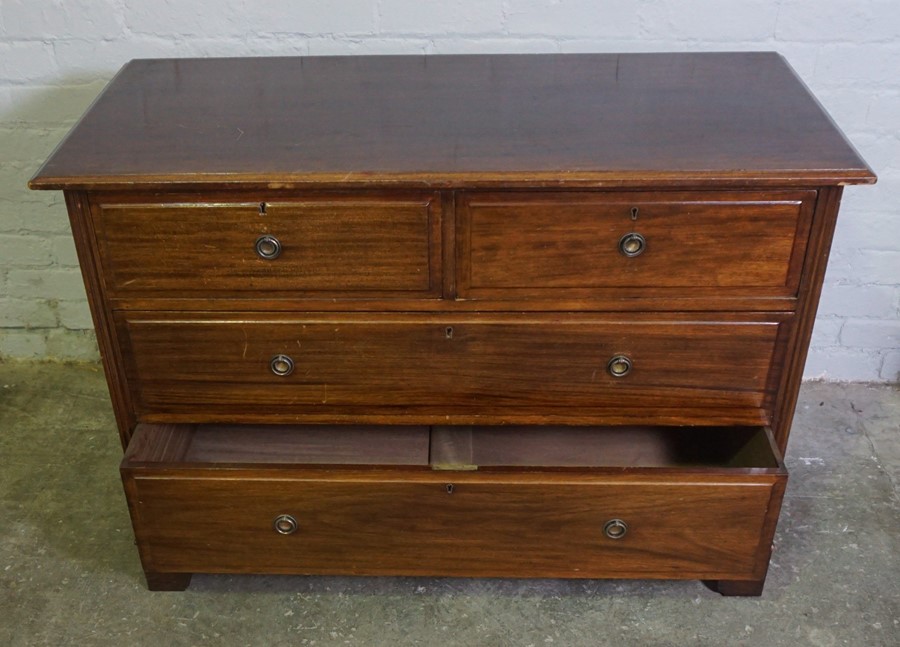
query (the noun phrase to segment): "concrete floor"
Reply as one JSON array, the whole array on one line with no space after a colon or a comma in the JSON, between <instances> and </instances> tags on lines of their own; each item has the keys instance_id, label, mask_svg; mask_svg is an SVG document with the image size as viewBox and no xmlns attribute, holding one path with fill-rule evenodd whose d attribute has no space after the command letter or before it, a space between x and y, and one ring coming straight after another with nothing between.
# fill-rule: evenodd
<instances>
[{"instance_id":1,"label":"concrete floor","mask_svg":"<svg viewBox=\"0 0 900 647\"><path fill-rule=\"evenodd\" d=\"M791 475L766 589L761 598L722 598L698 582L465 580L459 579L196 576L185 593L150 593L145 588L117 470L120 452L102 373L96 365L0 363L0 645L437 645L444 646L711 645L866 645L900 646L900 394L895 387L811 383L804 386L788 454Z\"/></svg>"}]
</instances>

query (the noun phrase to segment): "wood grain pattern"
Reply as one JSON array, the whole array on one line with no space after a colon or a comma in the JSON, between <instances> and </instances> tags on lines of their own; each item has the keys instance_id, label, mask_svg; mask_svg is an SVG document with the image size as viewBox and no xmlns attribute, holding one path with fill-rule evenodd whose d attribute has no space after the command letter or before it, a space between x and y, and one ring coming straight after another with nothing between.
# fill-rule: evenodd
<instances>
[{"instance_id":1,"label":"wood grain pattern","mask_svg":"<svg viewBox=\"0 0 900 647\"><path fill-rule=\"evenodd\" d=\"M676 297L671 296L672 288L645 287L638 290L623 288L602 288L531 291L523 291L524 296L516 297L501 296L464 300L422 298L421 293L395 293L389 296L358 293L332 293L326 297L312 293L288 297L282 294L248 293L243 297L220 299L208 296L181 298L176 294L160 297L147 297L136 295L110 297L110 308L117 311L178 311L282 313L311 312L357 313L378 312L414 312L467 314L477 316L482 313L595 312L647 313L662 309L667 312L793 312L797 304L797 297L776 297L765 294L766 289L734 288L686 290Z\"/></svg>"},{"instance_id":2,"label":"wood grain pattern","mask_svg":"<svg viewBox=\"0 0 900 647\"><path fill-rule=\"evenodd\" d=\"M619 288L623 297L641 297L648 288L660 296L706 296L708 307L713 307L718 296L743 293L747 296L791 297L796 293L816 192L707 192L634 192L464 193L459 208L459 294L465 298L524 298L555 299L582 295L590 298L592 289ZM618 249L621 237L636 231L646 239L645 251L629 259Z\"/></svg>"},{"instance_id":3,"label":"wood grain pattern","mask_svg":"<svg viewBox=\"0 0 900 647\"><path fill-rule=\"evenodd\" d=\"M779 464L768 444L766 432L762 428L746 427L675 427L641 426L589 427L555 426L433 426L431 433L430 464L440 469L555 468L622 467L671 467L688 468L725 466L730 467L779 468Z\"/></svg>"},{"instance_id":4,"label":"wood grain pattern","mask_svg":"<svg viewBox=\"0 0 900 647\"><path fill-rule=\"evenodd\" d=\"M138 424L126 449L123 461L130 464L146 462L151 463L184 461L188 450L193 444L199 426L192 424L187 425L167 424L149 426Z\"/></svg>"},{"instance_id":5,"label":"wood grain pattern","mask_svg":"<svg viewBox=\"0 0 900 647\"><path fill-rule=\"evenodd\" d=\"M422 406L369 405L363 408L321 404L314 407L270 407L264 412L245 399L231 407L182 407L178 411L161 409L141 414L140 420L147 423L248 424L357 425L432 425L438 417L445 425L659 425L677 426L690 425L747 426L769 425L770 417L766 408L698 406L657 406L649 397L629 405L612 403L605 406L565 407L554 408L535 406L500 407L490 401L483 403L475 401L455 405L445 404L438 415L434 405ZM262 416L266 423L259 423Z\"/></svg>"},{"instance_id":6,"label":"wood grain pattern","mask_svg":"<svg viewBox=\"0 0 900 647\"><path fill-rule=\"evenodd\" d=\"M440 297L440 204L431 205L438 196L399 194L389 197L361 195L353 197L311 198L302 201L266 200L238 203L211 201L192 203L100 203L95 206L98 239L110 293L117 296L240 297L298 298L309 292L347 297L359 292L369 297L417 292L419 297ZM262 259L255 250L256 239L263 235L274 236L282 245L281 255L274 259Z\"/></svg>"},{"instance_id":7,"label":"wood grain pattern","mask_svg":"<svg viewBox=\"0 0 900 647\"><path fill-rule=\"evenodd\" d=\"M786 470L782 477L773 484L763 526L760 535L759 548L756 553L756 563L754 568L755 578L759 583L761 589L757 592L747 591L746 595L760 595L762 586L764 584L770 563L775 533L781 510L787 482L787 475ZM742 595L743 593L736 591L732 595ZM772 436L773 449L775 446L775 440ZM728 596L729 592L723 591ZM776 456L778 451L775 447Z\"/></svg>"},{"instance_id":8,"label":"wood grain pattern","mask_svg":"<svg viewBox=\"0 0 900 647\"><path fill-rule=\"evenodd\" d=\"M117 76L30 183L33 188L206 188L226 186L288 188L306 185L352 187L380 185L430 187L492 186L680 186L770 184L793 186L874 182L874 176L780 55L768 52L710 53L188 59L131 61Z\"/></svg>"},{"instance_id":9,"label":"wood grain pattern","mask_svg":"<svg viewBox=\"0 0 900 647\"><path fill-rule=\"evenodd\" d=\"M318 425L138 424L123 462L130 467L223 467L314 466L426 466L436 470L528 468L680 468L686 474L713 467L752 468L755 473L783 473L784 467L765 427L569 426L440 426Z\"/></svg>"},{"instance_id":10,"label":"wood grain pattern","mask_svg":"<svg viewBox=\"0 0 900 647\"><path fill-rule=\"evenodd\" d=\"M783 454L786 450L816 315L842 194L842 187L829 187L820 191L814 216L815 222L814 234L810 238L803 271L803 284L792 337L788 346L789 351L783 362L782 380L778 390L779 397L773 408L773 429L779 449Z\"/></svg>"},{"instance_id":11,"label":"wood grain pattern","mask_svg":"<svg viewBox=\"0 0 900 647\"><path fill-rule=\"evenodd\" d=\"M136 419L126 379L121 349L107 299L107 293L104 276L101 266L90 212L89 197L85 192L65 191L67 211L91 314L96 333L97 342L108 387L119 436L123 449L127 447Z\"/></svg>"},{"instance_id":12,"label":"wood grain pattern","mask_svg":"<svg viewBox=\"0 0 900 647\"><path fill-rule=\"evenodd\" d=\"M226 414L252 412L258 422L270 421L269 416L287 408L298 415L323 407L427 407L438 421L448 408L468 408L470 402L497 409L591 407L674 407L689 401L693 406L763 408L780 328L778 318L753 321L690 317L687 321L657 317L644 321L631 317L625 319L494 316L490 319L387 315L253 318L238 313L226 318L199 314L189 319L177 315L131 313L120 318L120 334L128 338L128 373L138 414L180 413L197 415L210 408ZM608 360L623 353L635 363L631 374L616 379L607 373ZM276 376L268 368L271 357L286 353L296 363L292 375Z\"/></svg>"},{"instance_id":13,"label":"wood grain pattern","mask_svg":"<svg viewBox=\"0 0 900 647\"><path fill-rule=\"evenodd\" d=\"M149 588L183 590L194 572L488 576L704 578L725 596L761 594L788 473L782 463L843 186L877 179L782 58L773 53L675 54L298 58L133 61L124 68L31 181L31 188L63 188L125 455L120 471ZM285 250L275 261L258 260L252 245L262 233L279 237ZM644 254L626 259L616 248L622 235L634 230L648 241ZM619 353L631 357L634 371L620 380L607 375L607 361ZM279 513L297 516L299 532L279 536L271 523ZM268 364L276 353L294 357L294 373L275 377ZM621 541L603 537L603 523L624 518L630 529Z\"/></svg>"},{"instance_id":14,"label":"wood grain pattern","mask_svg":"<svg viewBox=\"0 0 900 647\"><path fill-rule=\"evenodd\" d=\"M636 449L622 442L622 429L530 429L542 445L553 439L568 448L558 455L564 458L585 444L573 434L594 434L605 441L605 451L595 452L599 467L563 473L501 471L504 466L528 464L520 448L496 440L497 429L475 428L477 454L488 460L483 472L431 472L407 468L362 470L334 465L323 471L285 464L275 453L262 453L254 441L262 430L255 426L180 430L191 436L191 448L167 442L177 430L170 426L139 425L134 441L141 447L123 460L122 472L149 586L166 590L182 588L189 582L175 573L210 572L320 573L538 577L694 577L725 580L758 577L759 541L768 541L765 510L773 492L787 476L765 430L737 430L735 435L712 429L632 429ZM377 445L379 436L398 448L404 445L417 453L423 436L420 431L361 427L347 444L357 446L356 456ZM316 447L324 428L298 428L284 439L295 456ZM625 537L615 541L602 535L603 523L612 518L623 519L629 526ZM276 533L271 522L284 513L298 520L299 531L287 536ZM445 429L433 429L431 442L447 450ZM395 457L369 455L374 468L393 463ZM763 451L745 452L762 433ZM509 433L526 436L530 430L520 428ZM430 460L441 460L433 448ZM222 443L213 438L225 431Z\"/></svg>"},{"instance_id":15,"label":"wood grain pattern","mask_svg":"<svg viewBox=\"0 0 900 647\"><path fill-rule=\"evenodd\" d=\"M571 477L559 482L545 475L509 477L468 472L423 474L413 482L395 474L336 474L330 478L299 473L272 471L240 476L155 474L135 474L136 506L146 539L140 550L149 553L154 568L171 572L386 574L515 577L691 577L709 579L750 577L754 574L755 556L774 477L745 475L728 482L713 472L690 481L642 474L636 483L605 477ZM289 513L298 520L299 531L283 537L271 529L274 517ZM619 517L628 523L628 534L620 541L603 537L604 522Z\"/></svg>"},{"instance_id":16,"label":"wood grain pattern","mask_svg":"<svg viewBox=\"0 0 900 647\"><path fill-rule=\"evenodd\" d=\"M342 425L296 426L197 425L189 445L181 457L169 457L169 461L192 463L270 464L277 463L331 466L342 465L378 465L427 466L429 458L429 428L425 426L350 426ZM139 429L150 425L138 425Z\"/></svg>"}]
</instances>

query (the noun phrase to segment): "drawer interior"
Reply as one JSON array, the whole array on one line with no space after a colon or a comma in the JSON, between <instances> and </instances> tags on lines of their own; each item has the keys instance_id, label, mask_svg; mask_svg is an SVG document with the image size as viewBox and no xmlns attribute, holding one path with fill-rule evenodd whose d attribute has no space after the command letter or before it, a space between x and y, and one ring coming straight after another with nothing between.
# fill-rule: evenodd
<instances>
[{"instance_id":1,"label":"drawer interior","mask_svg":"<svg viewBox=\"0 0 900 647\"><path fill-rule=\"evenodd\" d=\"M145 568L160 572L274 573L512 577L686 577L704 579L759 579L762 533L771 514L776 513L786 475L764 427L376 427L185 425L139 425L121 469ZM612 523L627 537L607 532Z\"/></svg>"},{"instance_id":2,"label":"drawer interior","mask_svg":"<svg viewBox=\"0 0 900 647\"><path fill-rule=\"evenodd\" d=\"M783 472L783 465L767 427L676 427L654 426L582 427L561 426L373 426L253 425L197 424L139 424L122 465L131 467L150 466L178 467L277 466L417 467L426 470L544 470L656 468L745 470Z\"/></svg>"}]
</instances>

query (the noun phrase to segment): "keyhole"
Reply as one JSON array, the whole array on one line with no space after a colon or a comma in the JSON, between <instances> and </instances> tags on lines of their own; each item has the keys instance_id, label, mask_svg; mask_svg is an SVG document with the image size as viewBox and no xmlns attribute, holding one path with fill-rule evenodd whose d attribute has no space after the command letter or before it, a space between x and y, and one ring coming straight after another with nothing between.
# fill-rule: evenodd
<instances>
[{"instance_id":1,"label":"keyhole","mask_svg":"<svg viewBox=\"0 0 900 647\"><path fill-rule=\"evenodd\" d=\"M453 327L446 327L445 332L445 336L448 340L453 338Z\"/></svg>"},{"instance_id":2,"label":"keyhole","mask_svg":"<svg viewBox=\"0 0 900 647\"><path fill-rule=\"evenodd\" d=\"M450 483L446 484L446 490L448 494L453 494L454 490L454 484Z\"/></svg>"},{"instance_id":3,"label":"keyhole","mask_svg":"<svg viewBox=\"0 0 900 647\"><path fill-rule=\"evenodd\" d=\"M259 205L259 214L260 216L264 216L266 215L267 205L265 202L260 202Z\"/></svg>"},{"instance_id":4,"label":"keyhole","mask_svg":"<svg viewBox=\"0 0 900 647\"><path fill-rule=\"evenodd\" d=\"M633 221L637 220L639 209L636 207L632 207L630 211L631 216L631 220Z\"/></svg>"}]
</instances>

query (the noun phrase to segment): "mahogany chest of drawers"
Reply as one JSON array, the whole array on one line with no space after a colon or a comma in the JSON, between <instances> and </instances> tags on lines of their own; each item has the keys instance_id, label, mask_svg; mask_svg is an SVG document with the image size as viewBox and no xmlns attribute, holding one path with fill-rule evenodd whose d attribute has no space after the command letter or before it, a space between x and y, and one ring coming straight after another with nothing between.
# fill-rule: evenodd
<instances>
[{"instance_id":1,"label":"mahogany chest of drawers","mask_svg":"<svg viewBox=\"0 0 900 647\"><path fill-rule=\"evenodd\" d=\"M64 190L125 455L121 472L149 588L184 589L194 572L533 577L698 578L725 594L761 593L787 475L782 462L843 185L876 179L784 61L773 53L718 54L300 58L134 61L125 66L30 183L33 188Z\"/></svg>"}]
</instances>

